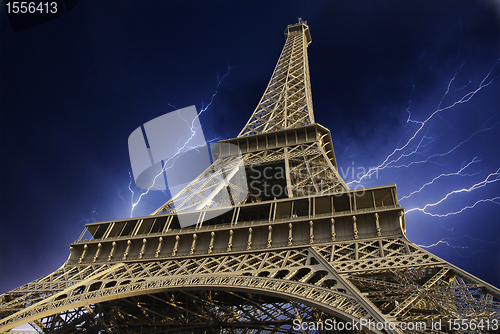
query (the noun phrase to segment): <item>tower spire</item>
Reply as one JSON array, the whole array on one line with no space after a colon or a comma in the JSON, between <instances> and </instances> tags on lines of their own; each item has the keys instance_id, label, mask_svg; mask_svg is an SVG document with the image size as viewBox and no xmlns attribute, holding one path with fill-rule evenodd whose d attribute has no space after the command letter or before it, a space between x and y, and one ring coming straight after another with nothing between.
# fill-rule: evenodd
<instances>
[{"instance_id":1,"label":"tower spire","mask_svg":"<svg viewBox=\"0 0 500 334\"><path fill-rule=\"evenodd\" d=\"M308 24L299 19L299 23L288 26L285 31L286 41L266 90L249 120L239 135L239 137L299 127L314 124L314 120L307 53L307 47L312 42Z\"/></svg>"}]
</instances>

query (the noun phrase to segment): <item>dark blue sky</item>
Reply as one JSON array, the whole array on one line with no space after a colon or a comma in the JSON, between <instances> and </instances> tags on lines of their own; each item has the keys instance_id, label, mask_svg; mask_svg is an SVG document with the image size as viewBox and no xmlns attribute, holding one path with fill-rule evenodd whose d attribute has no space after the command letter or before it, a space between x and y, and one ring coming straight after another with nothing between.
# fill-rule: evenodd
<instances>
[{"instance_id":1,"label":"dark blue sky","mask_svg":"<svg viewBox=\"0 0 500 334\"><path fill-rule=\"evenodd\" d=\"M78 238L86 222L130 217L128 135L140 125L169 111L195 104L199 110L208 103L217 85L217 74L229 73L221 84L212 106L200 117L206 137L223 139L236 136L249 118L264 91L285 41L284 28L301 18L308 21L313 41L308 50L316 121L331 130L338 164L348 183L362 170L381 165L377 175L361 181L363 187L397 183L400 203L406 208L407 238L419 245L432 246L427 250L495 285L500 287L500 185L496 172L500 166L500 63L500 5L498 1L300 1L231 3L222 0L208 5L205 1L80 1L70 12L48 23L13 34L3 6L0 10L0 131L1 135L0 214L0 294L51 272L63 264L69 253L69 244ZM158 193L145 197L134 210L134 216L147 215L168 199L168 194ZM459 191L423 212L414 209L440 201L451 191ZM430 216L451 214L482 200L475 207L446 217ZM403 198L445 173L410 198ZM446 108L422 124L410 120L422 122L440 108ZM397 154L384 161L398 147Z\"/></svg>"}]
</instances>

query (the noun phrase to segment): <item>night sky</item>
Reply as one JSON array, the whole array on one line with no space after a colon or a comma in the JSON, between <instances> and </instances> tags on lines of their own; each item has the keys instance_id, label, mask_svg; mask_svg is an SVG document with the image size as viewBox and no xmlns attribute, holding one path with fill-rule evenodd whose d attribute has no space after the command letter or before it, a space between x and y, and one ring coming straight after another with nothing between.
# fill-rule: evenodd
<instances>
[{"instance_id":1,"label":"night sky","mask_svg":"<svg viewBox=\"0 0 500 334\"><path fill-rule=\"evenodd\" d=\"M86 223L131 217L130 168L127 139L139 125L176 109L194 105L199 109L208 104L217 87L217 77L225 76L209 109L200 118L206 138L214 140L236 137L253 112L266 87L285 42L285 26L307 19L313 40L308 49L315 121L331 130L339 170L347 183L358 180L362 171L379 165L378 172L350 187L396 184L401 205L405 207L408 239L490 283L500 287L500 112L500 1L425 0L411 1L285 1L280 2L178 1L101 1L81 0L71 11L45 24L13 33L4 7L0 7L0 131L1 135L0 214L0 294L50 273L62 265L69 254L69 244L78 239ZM170 193L158 192L144 197L132 212L133 216L147 215L169 199ZM139 190L132 184L136 201Z\"/></svg>"}]
</instances>

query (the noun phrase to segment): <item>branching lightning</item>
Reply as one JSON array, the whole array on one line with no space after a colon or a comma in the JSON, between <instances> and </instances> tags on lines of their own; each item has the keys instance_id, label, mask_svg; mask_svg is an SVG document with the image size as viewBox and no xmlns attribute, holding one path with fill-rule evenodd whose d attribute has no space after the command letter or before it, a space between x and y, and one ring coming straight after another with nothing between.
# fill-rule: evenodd
<instances>
[{"instance_id":1,"label":"branching lightning","mask_svg":"<svg viewBox=\"0 0 500 334\"><path fill-rule=\"evenodd\" d=\"M479 251L473 252L471 248L472 247L458 245L454 245L449 241L458 241L466 238L475 241L486 244L495 244L500 242L500 238L493 241L487 241L472 237L468 235L463 236L458 238L443 238L436 242L429 245L416 245L422 248L429 249L438 246L442 244L450 248L457 250L467 250L470 254L466 256L457 252L458 255L465 258L469 258L476 254L483 252Z\"/></svg>"},{"instance_id":2,"label":"branching lightning","mask_svg":"<svg viewBox=\"0 0 500 334\"><path fill-rule=\"evenodd\" d=\"M466 246L458 246L452 245L447 241L451 239L449 238L444 238L430 245L417 245L417 246L428 249L429 248L435 247L441 244L443 244L450 248L457 249L467 249L469 250L470 248Z\"/></svg>"},{"instance_id":3,"label":"branching lightning","mask_svg":"<svg viewBox=\"0 0 500 334\"><path fill-rule=\"evenodd\" d=\"M408 213L414 211L419 211L430 216L437 217L447 217L453 215L459 214L468 209L470 209L475 208L477 204L481 203L490 202L495 204L500 205L500 196L499 196L492 198L483 199L476 201L473 205L467 206L464 207L457 211L443 214L435 214L425 211L427 207L434 206L438 205L439 204L447 198L450 193L447 196L436 203L428 204L422 208L414 208L406 211L406 213ZM456 193L459 191L453 191Z\"/></svg>"},{"instance_id":4,"label":"branching lightning","mask_svg":"<svg viewBox=\"0 0 500 334\"><path fill-rule=\"evenodd\" d=\"M463 145L469 142L472 138L481 133L491 130L496 127L500 124L500 122L498 122L493 125L488 127L484 127L481 129L476 131L466 139L461 142L451 149L443 153L439 153L433 154L429 156L423 160L413 161L409 163L397 165L393 165L389 164L385 165L382 169L399 168L407 168L413 165L423 164L430 162L432 158L443 157L448 155L454 152ZM421 145L422 140L416 147L413 151L407 154L402 154L401 158L407 157L419 153L424 153L424 151L418 151L418 148L425 147L425 145ZM422 138L426 138L425 136Z\"/></svg>"},{"instance_id":5,"label":"branching lightning","mask_svg":"<svg viewBox=\"0 0 500 334\"><path fill-rule=\"evenodd\" d=\"M154 187L158 178L163 176L164 172L172 167L177 159L182 155L186 148L191 149L199 149L205 145L200 145L190 146L189 144L196 134L199 129L196 128L194 124L196 119L200 117L204 112L210 108L218 92L219 87L224 79L229 73L231 69L229 65L226 72L221 78L217 73L217 84L214 92L211 96L209 103L204 107L202 101L202 107L200 111L190 124L187 120L186 121L190 127L191 135L177 150L175 154L164 161L162 169L153 179L152 184L146 190L141 192L136 200L134 199L135 193L132 188L133 179L130 170L129 173L129 183L128 188L130 192L131 196L131 206L130 217L133 217L133 213L135 208L139 204L143 197L147 195ZM168 106L175 107L169 103Z\"/></svg>"},{"instance_id":6,"label":"branching lightning","mask_svg":"<svg viewBox=\"0 0 500 334\"><path fill-rule=\"evenodd\" d=\"M424 120L415 119L410 111L415 85L410 95L406 111L409 115L405 124L415 124L416 128L407 132L401 140L397 143L396 147L378 166L370 168L366 173L359 174L355 180L349 181L349 185L359 185L367 179L383 170L413 167L430 163L437 163L439 158L447 157L452 154L457 154L465 145L471 143L474 137L499 127L500 122L490 125L492 117L487 120L480 129L470 133L468 137L457 143L450 149L435 153L428 153L430 146L433 146L435 138L428 133L433 120L437 115L440 119L443 112L451 110L458 105L467 103L481 91L489 86L499 78L500 74L496 74L500 59L498 59L492 66L476 87L472 87L473 81L469 80L462 86L454 90L456 94L460 94L454 102L445 105L445 100L449 99L450 93L457 81L457 75L467 62L464 61L455 72L449 81L436 109ZM473 192L493 184L500 180L500 168L479 179L470 185L457 189L453 189L435 200L414 208L406 210L407 215L413 212L420 212L431 217L440 218L454 216L475 208L483 204L495 204L500 206L500 196L493 195L483 197L462 205L454 210L437 210L443 203L453 197ZM448 171L432 176L416 189L398 200L402 201L408 201L413 196L423 193L436 184L444 179L465 178L476 177L484 172L473 171L474 166L478 165L481 161L478 156L467 159L456 171ZM471 248L460 244L466 237L479 243L488 244L498 243L500 239L490 242L464 235L458 238L443 238L431 245L418 245L423 248L430 248L442 245L454 249L461 257L470 257L481 251L473 252ZM440 226L449 232L440 221ZM409 156L414 159L408 161ZM467 255L463 255L464 251L467 251Z\"/></svg>"},{"instance_id":7,"label":"branching lightning","mask_svg":"<svg viewBox=\"0 0 500 334\"><path fill-rule=\"evenodd\" d=\"M464 166L458 171L453 173L444 173L437 176L432 179L431 181L427 182L423 185L417 190L414 191L408 195L404 196L399 199L401 201L409 198L413 195L418 193L424 189L426 187L431 185L437 180L443 177L456 176L467 176L476 175L479 173L469 174L462 174L463 171L468 167L475 163L481 161L476 158L475 156L471 161Z\"/></svg>"},{"instance_id":8,"label":"branching lightning","mask_svg":"<svg viewBox=\"0 0 500 334\"><path fill-rule=\"evenodd\" d=\"M407 123L415 123L419 125L415 132L411 135L409 139L391 152L378 166L371 168L358 179L350 181L347 185L360 184L364 179L368 178L382 170L389 168L407 167L409 165L394 165L404 158L416 154L420 145L416 145L416 148L409 153L405 153L405 151L416 139L425 127L434 117L440 113L453 108L458 105L463 104L468 102L480 91L492 84L500 75L492 76L492 72L500 61L498 58L487 74L476 88L462 95L462 97L445 107L441 107L445 97L448 93L451 85L455 79L458 72L463 65L458 69L448 83L447 89L436 110L435 110L423 121L412 119L410 110L407 107L408 116ZM447 155L464 143L461 143L448 152L440 154L439 156ZM475 135L474 133L471 137Z\"/></svg>"}]
</instances>

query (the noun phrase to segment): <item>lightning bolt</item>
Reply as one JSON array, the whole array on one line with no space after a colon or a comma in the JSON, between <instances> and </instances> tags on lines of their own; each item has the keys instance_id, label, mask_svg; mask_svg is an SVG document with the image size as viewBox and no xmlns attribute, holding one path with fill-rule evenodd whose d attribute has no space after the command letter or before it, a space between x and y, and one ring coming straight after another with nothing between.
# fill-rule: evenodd
<instances>
[{"instance_id":1,"label":"lightning bolt","mask_svg":"<svg viewBox=\"0 0 500 334\"><path fill-rule=\"evenodd\" d=\"M444 214L435 214L427 212L426 209L429 207L438 205L452 194L470 190L468 189L462 189L460 190L456 190L449 193L442 199L435 203L427 204L422 208L413 208L405 212L408 213L415 211L419 211L427 215L435 217L446 217L459 214L466 210L474 208L480 203L490 202L495 204L500 205L500 196L495 197L491 198L483 199L477 201L473 204L469 206L466 206L457 211Z\"/></svg>"},{"instance_id":2,"label":"lightning bolt","mask_svg":"<svg viewBox=\"0 0 500 334\"><path fill-rule=\"evenodd\" d=\"M416 245L422 248L426 248L426 249L438 246L438 245L443 244L450 248L455 249L460 249L464 250L465 249L470 250L470 247L457 245L453 245L448 242L448 240L453 240L450 238L443 238L435 243L428 245ZM458 253L460 256L465 257L459 253Z\"/></svg>"},{"instance_id":3,"label":"lightning bolt","mask_svg":"<svg viewBox=\"0 0 500 334\"><path fill-rule=\"evenodd\" d=\"M419 189L414 191L408 195L404 196L399 199L401 201L409 198L413 195L419 193L425 188L430 185L431 185L437 180L443 177L456 176L467 176L476 175L479 173L469 174L462 174L463 171L468 167L475 163L480 161L476 157L473 159L459 170L459 171L452 173L447 173L439 174L441 175L435 177L430 181L421 186Z\"/></svg>"},{"instance_id":4,"label":"lightning bolt","mask_svg":"<svg viewBox=\"0 0 500 334\"><path fill-rule=\"evenodd\" d=\"M378 176L380 171L386 171L390 169L407 168L430 163L438 164L439 159L458 152L475 137L483 133L498 128L499 122L491 125L492 117L485 121L480 129L471 133L463 140L457 143L449 149L431 153L429 151L434 143L434 139L429 133L434 118L438 117L445 121L441 116L446 112L451 111L459 105L467 103L481 91L499 79L498 68L499 58L487 71L478 84L473 87L473 81L469 80L454 90L454 94L459 96L453 101L448 102L459 72L464 68L466 61L464 60L448 82L445 91L438 102L436 109L429 114L425 119L421 120L414 117L411 110L413 95L416 89L414 84L409 97L406 109L407 115L406 125L412 125L397 143L394 150L388 154L382 162L375 167L370 168L366 173L359 173L354 181L347 182L351 186L360 184L374 175ZM493 204L500 205L500 196L487 196L469 202L458 208L438 211L438 207L456 196L472 193L486 187L490 187L500 179L500 168L492 171L487 175L471 184L460 189L451 189L436 200L421 204L417 207L406 210L407 214L419 212L434 218L441 218L459 215L465 211L473 209L484 204ZM399 199L409 201L412 197L427 191L438 182L442 182L445 179L476 177L482 173L471 171L474 166L478 165L481 161L477 156L467 160L455 170L436 174L408 194ZM489 242L473 238L467 235L459 238L444 238L430 245L418 245L423 248L429 248L443 245L456 251L458 255L464 257L464 251L468 250L467 257L472 257L475 253L469 247L460 245L465 237L484 244L498 243L500 239L493 242ZM439 220L443 229L448 231Z\"/></svg>"},{"instance_id":5,"label":"lightning bolt","mask_svg":"<svg viewBox=\"0 0 500 334\"><path fill-rule=\"evenodd\" d=\"M458 238L443 238L434 243L427 245L416 245L422 248L429 249L441 245L441 244L446 246L449 248L456 250L468 250L470 255L466 256L457 252L457 254L464 258L469 258L476 254L483 252L481 251L472 252L472 250L469 246L454 245L449 241L457 241L461 240L465 238L482 243L487 244L495 244L499 242L500 238L494 241L487 241L472 237L468 235L463 236Z\"/></svg>"},{"instance_id":6,"label":"lightning bolt","mask_svg":"<svg viewBox=\"0 0 500 334\"><path fill-rule=\"evenodd\" d=\"M413 161L407 164L393 165L389 164L385 165L382 169L398 168L407 168L413 165L421 164L429 162L433 158L446 156L454 152L463 145L469 142L472 138L481 133L491 130L496 127L500 124L500 122L498 122L493 125L489 127L484 128L485 124L481 129L476 131L466 139L461 142L451 149L443 153L438 153L428 156L425 160ZM402 154L401 158L407 157L414 154L419 153L425 153L425 151L418 152L418 148L424 147L433 142L433 140L422 146L420 142L416 147L411 153L407 154ZM486 123L494 117L494 116L488 119L485 123ZM422 140L425 138L431 138L424 136ZM480 160L474 161L479 162ZM355 182L354 180L350 182Z\"/></svg>"},{"instance_id":7,"label":"lightning bolt","mask_svg":"<svg viewBox=\"0 0 500 334\"><path fill-rule=\"evenodd\" d=\"M348 185L359 184L365 179L370 177L381 170L389 168L407 167L409 165L394 165L404 158L408 157L417 153L423 138L410 153L405 153L409 147L416 139L430 121L437 115L445 111L452 109L458 105L467 103L479 92L487 87L500 77L500 74L492 76L492 73L500 61L499 58L490 69L486 76L482 80L476 88L469 91L456 101L444 107L441 106L445 98L448 94L451 86L455 79L458 72L463 66L464 63L458 68L449 82L446 91L438 105L437 109L432 112L425 120L421 121L413 119L412 118L409 106L407 108L408 116L407 123L414 123L419 125L410 138L393 150L378 166L370 168L367 173L363 173L359 179L348 182ZM456 149L456 147L448 152L435 156L443 156L450 153ZM468 83L462 90L469 85ZM456 146L459 147L462 143Z\"/></svg>"},{"instance_id":8,"label":"lightning bolt","mask_svg":"<svg viewBox=\"0 0 500 334\"><path fill-rule=\"evenodd\" d=\"M197 129L194 124L196 119L197 119L206 111L210 108L218 92L220 86L225 77L229 74L231 68L228 64L227 72L221 77L217 72L217 84L214 92L211 96L209 103L204 107L202 102L202 107L200 111L189 125L189 121L185 120L190 127L191 135L177 150L175 154L164 161L162 169L153 179L152 184L145 191L141 191L136 200L135 192L132 188L132 176L129 170L129 183L128 187L130 194L130 202L131 208L130 213L130 217L133 217L134 210L141 201L154 187L158 178L163 177L163 173L174 166L175 162L182 154L186 148L193 150L199 149L206 145L200 145L190 146L189 144L196 134ZM174 107L169 102L168 106Z\"/></svg>"}]
</instances>

